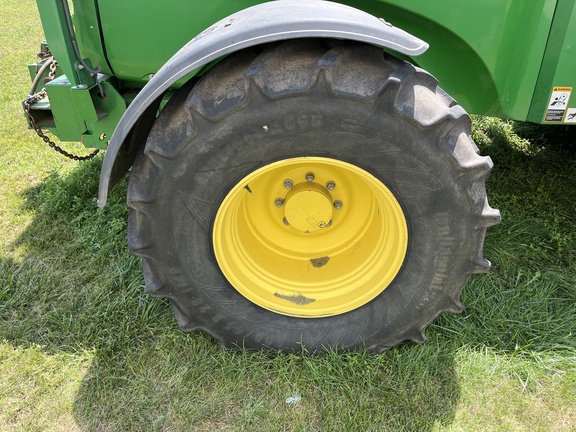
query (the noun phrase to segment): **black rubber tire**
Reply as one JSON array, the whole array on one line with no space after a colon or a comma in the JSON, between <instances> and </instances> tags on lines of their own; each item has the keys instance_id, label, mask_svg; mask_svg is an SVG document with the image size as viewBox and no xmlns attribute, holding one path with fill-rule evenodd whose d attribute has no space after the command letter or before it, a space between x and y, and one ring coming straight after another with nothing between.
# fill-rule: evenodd
<instances>
[{"instance_id":1,"label":"black rubber tire","mask_svg":"<svg viewBox=\"0 0 576 432\"><path fill-rule=\"evenodd\" d=\"M488 207L484 184L493 164L488 157L480 157L470 135L470 119L463 109L442 91L430 74L369 45L321 40L295 40L265 46L263 50L245 50L223 60L193 86L182 88L163 110L154 125L143 152L138 156L131 174L128 195L130 209L128 238L131 251L142 258L146 286L151 295L170 299L180 328L186 331L201 329L231 347L258 349L266 346L287 351L297 350L320 351L326 348L351 349L362 347L376 353L406 340L425 342L424 328L443 311L460 312L464 309L458 297L471 274L487 272L491 264L481 256L486 228L499 222L499 212ZM214 217L226 193L247 174L270 162L298 156L319 156L339 159L361 167L380 179L394 194L405 212L409 231L409 246L403 266L391 285L373 301L350 312L326 318L293 318L262 309L239 294L220 272L212 251L211 232Z\"/></svg>"}]
</instances>

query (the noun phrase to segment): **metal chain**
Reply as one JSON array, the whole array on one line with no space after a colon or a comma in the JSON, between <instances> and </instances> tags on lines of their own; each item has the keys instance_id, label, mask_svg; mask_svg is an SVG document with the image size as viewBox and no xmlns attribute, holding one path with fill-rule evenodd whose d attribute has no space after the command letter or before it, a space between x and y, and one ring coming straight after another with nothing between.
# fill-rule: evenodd
<instances>
[{"instance_id":1,"label":"metal chain","mask_svg":"<svg viewBox=\"0 0 576 432\"><path fill-rule=\"evenodd\" d=\"M53 56L50 50L46 45L38 54L37 52L37 57L41 59Z\"/></svg>"},{"instance_id":2,"label":"metal chain","mask_svg":"<svg viewBox=\"0 0 576 432\"><path fill-rule=\"evenodd\" d=\"M42 131L31 114L31 106L43 99L47 96L46 88L42 88L42 90L28 97L23 103L24 107L24 111L28 119L30 124L40 138L53 149L59 153L70 159L78 161L85 161L93 158L101 151L98 149L86 156L80 156L69 153L60 147L47 136ZM47 80L50 81L54 79L57 66L57 62L53 57L50 65L50 71ZM44 51L37 56L44 58L49 55L49 50L47 55Z\"/></svg>"}]
</instances>

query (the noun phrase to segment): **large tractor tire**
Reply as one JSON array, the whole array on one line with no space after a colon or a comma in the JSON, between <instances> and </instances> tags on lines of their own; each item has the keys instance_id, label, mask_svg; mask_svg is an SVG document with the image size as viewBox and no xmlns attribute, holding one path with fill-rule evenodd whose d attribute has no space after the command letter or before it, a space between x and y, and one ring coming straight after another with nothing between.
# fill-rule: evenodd
<instances>
[{"instance_id":1,"label":"large tractor tire","mask_svg":"<svg viewBox=\"0 0 576 432\"><path fill-rule=\"evenodd\" d=\"M170 299L180 328L186 331L201 329L231 347L258 349L268 347L286 351L365 348L376 353L406 340L425 342L424 330L442 311L461 312L460 292L471 274L487 272L491 264L481 256L486 228L499 222L499 212L488 207L484 185L493 163L480 155L470 136L470 120L466 112L439 88L433 76L370 45L322 40L294 40L234 54L219 63L192 86L183 87L160 114L133 168L128 189L130 250L142 258L146 286L151 295Z\"/></svg>"}]
</instances>

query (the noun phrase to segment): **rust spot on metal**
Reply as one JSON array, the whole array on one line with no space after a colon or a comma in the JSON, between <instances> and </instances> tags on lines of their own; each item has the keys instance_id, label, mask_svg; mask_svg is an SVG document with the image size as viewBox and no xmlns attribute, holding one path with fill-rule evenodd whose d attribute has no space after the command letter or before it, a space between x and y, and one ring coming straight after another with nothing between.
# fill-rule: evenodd
<instances>
[{"instance_id":1,"label":"rust spot on metal","mask_svg":"<svg viewBox=\"0 0 576 432\"><path fill-rule=\"evenodd\" d=\"M314 302L317 300L315 299L308 298L301 294L286 295L275 292L275 297L283 299L291 302L300 306L304 306Z\"/></svg>"},{"instance_id":2,"label":"rust spot on metal","mask_svg":"<svg viewBox=\"0 0 576 432\"><path fill-rule=\"evenodd\" d=\"M320 268L326 265L328 262L330 258L328 257L323 257L319 258L311 259L310 261L315 268Z\"/></svg>"}]
</instances>

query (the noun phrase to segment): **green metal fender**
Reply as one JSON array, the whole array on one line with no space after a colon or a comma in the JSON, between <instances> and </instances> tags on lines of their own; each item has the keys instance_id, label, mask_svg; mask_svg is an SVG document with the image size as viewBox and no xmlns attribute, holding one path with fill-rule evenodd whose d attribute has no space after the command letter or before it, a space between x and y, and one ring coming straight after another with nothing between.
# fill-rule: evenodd
<instances>
[{"instance_id":1,"label":"green metal fender","mask_svg":"<svg viewBox=\"0 0 576 432\"><path fill-rule=\"evenodd\" d=\"M352 7L321 0L278 0L257 5L223 19L195 37L182 48L168 61L139 93L123 115L112 136L104 160L100 178L98 206L105 207L108 192L131 165L137 148L146 139L164 92L181 78L217 59L244 48L278 40L315 37L355 40L387 48L411 57L419 55L428 50L428 44L404 31L394 27L385 21Z\"/></svg>"}]
</instances>

